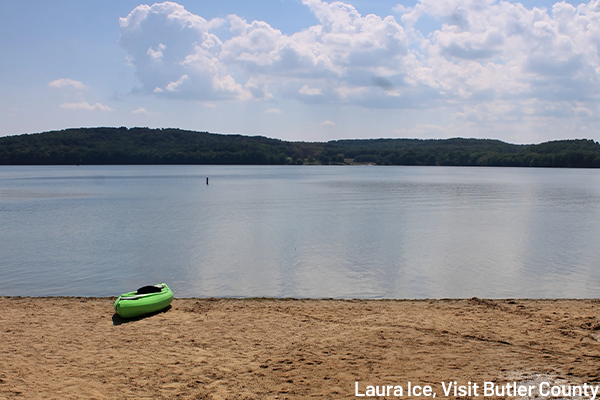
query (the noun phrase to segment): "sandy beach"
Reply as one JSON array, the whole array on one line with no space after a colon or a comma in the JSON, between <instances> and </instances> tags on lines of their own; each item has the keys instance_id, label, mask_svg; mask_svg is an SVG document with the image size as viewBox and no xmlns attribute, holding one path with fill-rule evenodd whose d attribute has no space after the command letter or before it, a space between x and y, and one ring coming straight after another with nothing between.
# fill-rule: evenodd
<instances>
[{"instance_id":1,"label":"sandy beach","mask_svg":"<svg viewBox=\"0 0 600 400\"><path fill-rule=\"evenodd\" d=\"M500 386L508 382L523 382L537 378L571 384L600 384L600 300L486 300L480 299L405 301L367 300L178 299L164 312L136 320L124 320L113 313L112 298L36 298L0 297L0 399L290 399L411 398L406 388L430 386L438 398L483 398L481 391L464 396L444 395L443 384L454 381L463 386L493 382ZM368 386L402 386L403 396L355 397L357 393L366 395Z\"/></svg>"}]
</instances>

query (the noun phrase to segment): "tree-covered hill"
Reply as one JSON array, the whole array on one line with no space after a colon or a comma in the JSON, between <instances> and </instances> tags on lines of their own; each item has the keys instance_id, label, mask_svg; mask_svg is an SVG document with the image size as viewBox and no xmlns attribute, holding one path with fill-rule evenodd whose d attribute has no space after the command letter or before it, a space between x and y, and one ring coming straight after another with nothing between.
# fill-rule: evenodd
<instances>
[{"instance_id":1,"label":"tree-covered hill","mask_svg":"<svg viewBox=\"0 0 600 400\"><path fill-rule=\"evenodd\" d=\"M327 164L370 163L384 165L508 166L600 168L600 144L592 140L581 139L555 141L532 145L517 145L489 139L466 139L460 138L431 140L409 139L379 139L341 140L326 142L291 142L259 136L225 135L174 129L124 128L80 128L4 137L0 137L0 165L124 164L252 164L257 165L280 164Z\"/></svg>"},{"instance_id":2,"label":"tree-covered hill","mask_svg":"<svg viewBox=\"0 0 600 400\"><path fill-rule=\"evenodd\" d=\"M345 140L328 142L323 154L338 159L340 153L356 162L370 162L386 165L435 165L458 166L507 166L530 167L579 167L596 168L600 167L600 144L592 140L585 139L552 141L534 145L518 145L506 143L498 140L453 138L441 140L393 139L359 140Z\"/></svg>"},{"instance_id":3,"label":"tree-covered hill","mask_svg":"<svg viewBox=\"0 0 600 400\"><path fill-rule=\"evenodd\" d=\"M222 135L175 129L122 128L81 128L5 137L0 138L0 164L31 164L35 165L82 164L287 164L288 158L297 153L308 157L316 146L309 144L298 144L262 137L251 137L239 135Z\"/></svg>"}]
</instances>

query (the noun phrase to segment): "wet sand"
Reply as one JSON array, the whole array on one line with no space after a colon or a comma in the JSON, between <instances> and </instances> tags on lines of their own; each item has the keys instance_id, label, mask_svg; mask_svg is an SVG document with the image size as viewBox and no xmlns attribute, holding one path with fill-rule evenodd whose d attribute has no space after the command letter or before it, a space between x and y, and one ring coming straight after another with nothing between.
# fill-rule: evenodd
<instances>
[{"instance_id":1,"label":"wet sand","mask_svg":"<svg viewBox=\"0 0 600 400\"><path fill-rule=\"evenodd\" d=\"M34 298L0 297L0 399L343 399L354 398L357 384L360 393L365 394L368 385L394 385L404 387L403 396L386 398L408 398L407 385L431 386L438 398L457 398L444 395L441 382L457 381L459 385L489 381L502 384L535 376L577 384L600 384L600 300L484 300L480 299L405 301L363 300L184 299L174 299L170 310L129 322L114 315L111 298Z\"/></svg>"}]
</instances>

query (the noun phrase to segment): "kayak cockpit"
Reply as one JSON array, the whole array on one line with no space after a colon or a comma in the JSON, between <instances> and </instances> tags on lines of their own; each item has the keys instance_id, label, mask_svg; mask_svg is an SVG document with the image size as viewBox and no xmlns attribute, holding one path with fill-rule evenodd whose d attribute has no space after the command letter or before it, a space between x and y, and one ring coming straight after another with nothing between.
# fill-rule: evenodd
<instances>
[{"instance_id":1,"label":"kayak cockpit","mask_svg":"<svg viewBox=\"0 0 600 400\"><path fill-rule=\"evenodd\" d=\"M131 318L159 311L169 306L173 298L173 294L169 287L163 283L163 284L147 286L142 287L136 291L123 294L115 301L114 308L116 313L125 318Z\"/></svg>"}]
</instances>

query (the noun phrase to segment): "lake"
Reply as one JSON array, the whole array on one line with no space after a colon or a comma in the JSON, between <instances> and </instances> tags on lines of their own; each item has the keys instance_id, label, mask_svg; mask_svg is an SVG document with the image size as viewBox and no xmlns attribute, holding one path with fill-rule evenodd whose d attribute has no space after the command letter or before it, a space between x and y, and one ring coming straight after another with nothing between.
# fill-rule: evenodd
<instances>
[{"instance_id":1,"label":"lake","mask_svg":"<svg viewBox=\"0 0 600 400\"><path fill-rule=\"evenodd\" d=\"M597 298L600 285L600 174L599 170L441 167L295 166L1 166L0 177L0 296L114 296L147 284L167 282L177 297L390 298Z\"/></svg>"}]
</instances>

